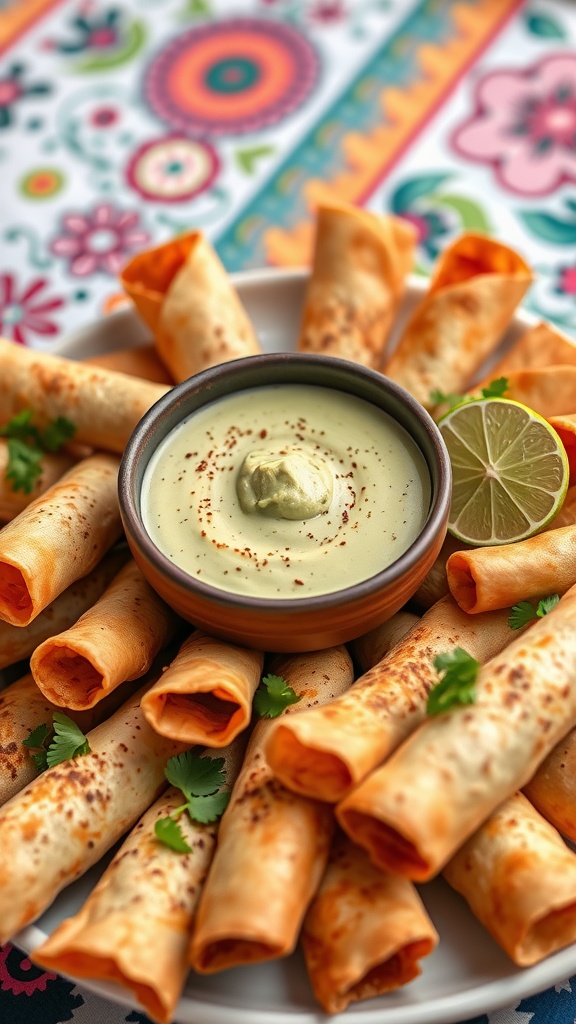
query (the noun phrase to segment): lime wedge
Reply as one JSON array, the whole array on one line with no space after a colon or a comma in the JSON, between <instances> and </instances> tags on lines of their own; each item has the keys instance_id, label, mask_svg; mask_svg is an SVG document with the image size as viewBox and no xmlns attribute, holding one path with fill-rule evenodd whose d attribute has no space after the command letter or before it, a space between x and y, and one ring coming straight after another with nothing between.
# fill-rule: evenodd
<instances>
[{"instance_id":1,"label":"lime wedge","mask_svg":"<svg viewBox=\"0 0 576 1024\"><path fill-rule=\"evenodd\" d=\"M447 412L439 421L438 425L448 449L453 469L453 487L448 529L453 536L471 545L480 546L509 543L527 538L542 530L560 510L568 487L569 469L567 456L558 434L538 413L517 402L503 398L486 398L461 404Z\"/></svg>"}]
</instances>

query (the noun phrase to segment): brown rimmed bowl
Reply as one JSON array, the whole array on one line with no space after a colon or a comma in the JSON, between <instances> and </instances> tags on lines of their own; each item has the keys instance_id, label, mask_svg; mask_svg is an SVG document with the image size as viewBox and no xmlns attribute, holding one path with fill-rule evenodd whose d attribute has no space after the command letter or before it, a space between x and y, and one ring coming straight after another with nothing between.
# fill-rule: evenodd
<instances>
[{"instance_id":1,"label":"brown rimmed bowl","mask_svg":"<svg viewBox=\"0 0 576 1024\"><path fill-rule=\"evenodd\" d=\"M132 553L152 587L186 620L212 634L249 647L270 651L295 652L314 650L346 642L379 625L403 606L414 593L436 559L445 536L451 490L451 471L448 453L433 419L406 391L381 374L348 361L319 355L284 352L248 357L211 368L174 387L146 413L131 436L122 459L119 476L119 500L125 531ZM422 530L410 547L388 567L356 584L323 595L283 599L260 598L229 592L200 581L177 566L158 548L143 524L140 499L144 474L150 458L169 432L195 411L239 390L265 387L273 384L307 384L323 386L364 399L386 412L408 432L423 455L431 478L431 501Z\"/></svg>"}]
</instances>

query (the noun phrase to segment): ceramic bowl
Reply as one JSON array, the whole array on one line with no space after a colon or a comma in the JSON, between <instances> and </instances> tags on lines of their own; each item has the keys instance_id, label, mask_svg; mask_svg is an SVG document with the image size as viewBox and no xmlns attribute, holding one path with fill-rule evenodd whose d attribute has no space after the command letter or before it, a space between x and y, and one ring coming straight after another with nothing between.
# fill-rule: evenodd
<instances>
[{"instance_id":1,"label":"ceramic bowl","mask_svg":"<svg viewBox=\"0 0 576 1024\"><path fill-rule=\"evenodd\" d=\"M445 535L450 501L451 477L449 458L440 433L428 413L407 392L381 374L345 360L316 355L288 352L259 355L226 363L203 372L174 387L145 414L128 442L121 464L119 478L120 507L128 541L135 558L151 585L183 618L213 634L247 646L269 651L292 652L315 650L351 640L386 620L412 596L436 559ZM407 431L423 455L430 476L431 498L422 530L408 549L387 567L353 585L316 596L276 598L236 594L201 581L178 566L159 549L144 525L141 507L141 486L148 463L167 434L186 418L214 402L249 388L265 388L272 384L310 384L338 390L345 402L346 396L355 395L382 409Z\"/></svg>"}]
</instances>

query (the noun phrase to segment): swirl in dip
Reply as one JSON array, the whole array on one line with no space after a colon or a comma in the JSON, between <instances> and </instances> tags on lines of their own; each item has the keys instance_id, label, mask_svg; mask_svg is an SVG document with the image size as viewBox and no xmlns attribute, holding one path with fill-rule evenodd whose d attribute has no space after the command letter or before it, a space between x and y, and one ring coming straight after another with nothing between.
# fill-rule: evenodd
<instances>
[{"instance_id":1,"label":"swirl in dip","mask_svg":"<svg viewBox=\"0 0 576 1024\"><path fill-rule=\"evenodd\" d=\"M198 409L168 434L149 461L142 484L141 509L145 527L159 549L180 568L204 583L237 594L280 599L325 594L351 586L381 571L404 553L422 531L429 509L431 493L430 477L424 457L408 433L385 412L358 397L329 388L298 384L274 384L241 391Z\"/></svg>"}]
</instances>

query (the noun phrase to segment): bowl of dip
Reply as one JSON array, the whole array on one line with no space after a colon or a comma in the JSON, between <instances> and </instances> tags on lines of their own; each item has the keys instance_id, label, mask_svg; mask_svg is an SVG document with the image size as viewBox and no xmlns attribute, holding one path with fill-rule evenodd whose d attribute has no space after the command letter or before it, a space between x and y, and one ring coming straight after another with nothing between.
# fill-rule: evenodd
<instances>
[{"instance_id":1,"label":"bowl of dip","mask_svg":"<svg viewBox=\"0 0 576 1024\"><path fill-rule=\"evenodd\" d=\"M279 351L237 360L201 372L169 391L142 418L125 448L119 475L120 508L131 551L151 585L185 619L213 634L258 649L290 652L314 650L351 640L387 619L411 597L437 557L445 535L452 486L449 457L437 427L426 411L403 389L379 373L334 357Z\"/></svg>"}]
</instances>

